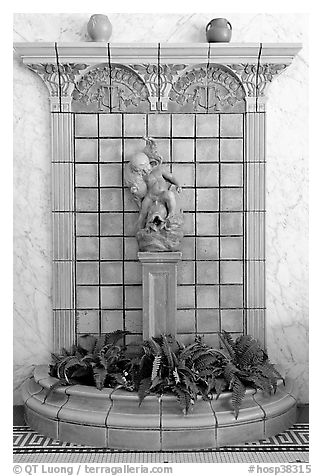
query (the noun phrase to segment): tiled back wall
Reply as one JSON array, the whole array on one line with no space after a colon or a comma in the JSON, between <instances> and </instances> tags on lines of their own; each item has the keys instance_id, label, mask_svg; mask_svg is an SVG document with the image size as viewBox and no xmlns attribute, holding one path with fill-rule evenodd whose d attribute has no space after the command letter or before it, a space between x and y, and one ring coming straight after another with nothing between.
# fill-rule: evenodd
<instances>
[{"instance_id":1,"label":"tiled back wall","mask_svg":"<svg viewBox=\"0 0 322 476\"><path fill-rule=\"evenodd\" d=\"M178 337L184 341L191 341L195 333L204 334L206 342L217 345L217 332L222 329L235 333L242 333L244 328L244 220L243 216L244 192L243 166L244 152L244 114L128 114L74 114L75 148L76 246L76 291L77 333L89 332L93 333L108 332L118 329L126 329L134 333L129 339L140 340L142 330L142 308L141 265L137 259L137 246L134 230L134 225L138 215L138 210L128 190L123 187L123 166L135 152L142 151L145 144L141 137L148 135L155 138L165 164L178 178L182 185L181 203L185 216L185 235L183 245L183 257L178 269L178 308L177 317Z\"/></svg>"}]
</instances>

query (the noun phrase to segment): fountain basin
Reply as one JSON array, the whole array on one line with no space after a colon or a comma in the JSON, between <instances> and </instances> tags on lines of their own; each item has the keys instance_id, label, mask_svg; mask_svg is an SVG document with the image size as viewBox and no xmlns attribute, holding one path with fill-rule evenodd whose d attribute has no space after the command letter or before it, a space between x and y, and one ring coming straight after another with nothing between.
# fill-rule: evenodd
<instances>
[{"instance_id":1,"label":"fountain basin","mask_svg":"<svg viewBox=\"0 0 322 476\"><path fill-rule=\"evenodd\" d=\"M48 375L49 365L36 366L33 376L24 383L22 391L25 408L25 417L29 426L41 434L62 441L92 446L123 450L158 451L181 450L201 450L265 439L287 429L296 422L296 399L292 396L290 382L286 382L286 387L280 380L276 393L268 396L261 391L247 390L236 421L231 403L231 392L224 392L217 400L205 401L199 398L191 412L184 416L174 395L147 396L139 407L139 395L120 389L116 390L107 388L100 391L94 387L82 385L58 387L47 396L49 388L58 381Z\"/></svg>"}]
</instances>

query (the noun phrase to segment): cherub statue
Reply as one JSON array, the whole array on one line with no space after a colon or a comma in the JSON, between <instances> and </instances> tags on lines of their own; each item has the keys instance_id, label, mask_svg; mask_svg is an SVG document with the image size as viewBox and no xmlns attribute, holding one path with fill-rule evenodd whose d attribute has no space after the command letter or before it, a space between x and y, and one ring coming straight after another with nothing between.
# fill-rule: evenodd
<instances>
[{"instance_id":1,"label":"cherub statue","mask_svg":"<svg viewBox=\"0 0 322 476\"><path fill-rule=\"evenodd\" d=\"M144 230L146 233L153 232L159 232L165 228L164 234L168 232L172 229L177 228L183 219L182 214L177 205L176 194L181 192L180 184L176 178L162 166L162 158L158 152L155 142L152 138L144 137L146 145L143 151L135 155L128 163L125 170L125 181L140 209L139 217L137 223L137 232ZM175 185L175 190L171 189L172 185Z\"/></svg>"}]
</instances>

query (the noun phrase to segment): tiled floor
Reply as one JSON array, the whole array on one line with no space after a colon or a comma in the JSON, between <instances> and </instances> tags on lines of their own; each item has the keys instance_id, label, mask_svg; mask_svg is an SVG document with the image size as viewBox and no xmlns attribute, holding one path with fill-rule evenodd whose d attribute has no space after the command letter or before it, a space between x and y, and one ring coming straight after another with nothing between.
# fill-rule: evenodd
<instances>
[{"instance_id":1,"label":"tiled floor","mask_svg":"<svg viewBox=\"0 0 322 476\"><path fill-rule=\"evenodd\" d=\"M104 448L94 448L66 443L61 443L38 434L26 426L14 426L14 463L103 463L214 463L247 463L251 462L282 463L305 463L309 461L308 445L309 435L309 424L298 423L289 430L270 439L245 444L219 448L214 450L183 452L141 452L115 451Z\"/></svg>"}]
</instances>

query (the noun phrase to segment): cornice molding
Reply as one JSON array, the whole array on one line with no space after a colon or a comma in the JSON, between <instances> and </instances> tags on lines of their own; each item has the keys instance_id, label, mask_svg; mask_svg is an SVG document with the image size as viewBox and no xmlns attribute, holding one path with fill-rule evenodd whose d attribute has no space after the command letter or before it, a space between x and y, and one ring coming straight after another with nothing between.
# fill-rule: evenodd
<instances>
[{"instance_id":1,"label":"cornice molding","mask_svg":"<svg viewBox=\"0 0 322 476\"><path fill-rule=\"evenodd\" d=\"M266 87L276 76L287 68L301 48L300 44L283 43L217 44L212 43L188 44L157 43L151 44L115 44L90 42L82 43L39 43L14 43L15 52L29 69L38 74L48 87L52 110L61 112L71 110L86 112L101 111L109 112L118 110L131 112L160 111L168 111L169 101L172 102L172 113L183 106L191 112L218 111L230 107L235 107L235 112L241 112L244 97L264 97ZM255 110L258 111L258 99Z\"/></svg>"},{"instance_id":2,"label":"cornice molding","mask_svg":"<svg viewBox=\"0 0 322 476\"><path fill-rule=\"evenodd\" d=\"M16 52L25 64L48 63L55 63L58 55L59 63L85 63L89 65L103 63L108 60L108 47L110 51L110 59L112 63L129 64L158 63L158 56L161 64L183 63L187 64L210 63L229 64L238 63L257 64L259 56L262 63L284 64L289 65L303 46L299 43L212 43L155 43L147 44L133 43L129 44L93 42L62 43L32 42L18 42L13 44Z\"/></svg>"}]
</instances>

